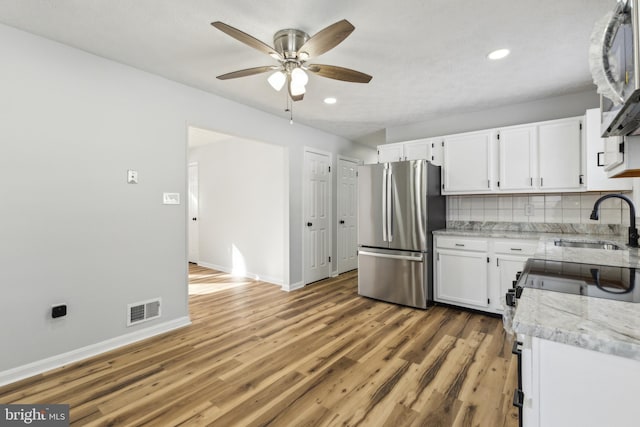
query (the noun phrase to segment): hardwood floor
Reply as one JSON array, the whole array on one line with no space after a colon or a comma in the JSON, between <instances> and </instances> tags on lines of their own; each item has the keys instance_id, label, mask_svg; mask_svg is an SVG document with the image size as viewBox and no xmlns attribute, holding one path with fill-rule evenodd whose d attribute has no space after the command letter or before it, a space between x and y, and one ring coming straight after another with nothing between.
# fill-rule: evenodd
<instances>
[{"instance_id":1,"label":"hardwood floor","mask_svg":"<svg viewBox=\"0 0 640 427\"><path fill-rule=\"evenodd\" d=\"M193 325L1 388L0 403L69 403L72 425L157 426L190 425L234 426L489 426L517 426L517 413L511 404L517 369L500 319L440 306L422 311L374 301L357 295L357 275L353 271L288 294L273 285L233 277L197 266L190 266L190 307Z\"/></svg>"}]
</instances>

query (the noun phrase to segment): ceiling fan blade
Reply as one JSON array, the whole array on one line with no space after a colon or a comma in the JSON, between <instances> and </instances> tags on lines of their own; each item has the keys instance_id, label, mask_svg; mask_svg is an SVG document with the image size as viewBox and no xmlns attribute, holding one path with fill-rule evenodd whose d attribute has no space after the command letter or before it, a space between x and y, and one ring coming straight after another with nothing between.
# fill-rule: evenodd
<instances>
[{"instance_id":1,"label":"ceiling fan blade","mask_svg":"<svg viewBox=\"0 0 640 427\"><path fill-rule=\"evenodd\" d=\"M333 79L349 82L362 83L367 83L373 78L370 75L354 70L342 67L330 65L312 64L307 67L308 71L312 72L320 76Z\"/></svg>"},{"instance_id":2,"label":"ceiling fan blade","mask_svg":"<svg viewBox=\"0 0 640 427\"><path fill-rule=\"evenodd\" d=\"M246 69L236 71L217 76L218 79L223 80L231 79L249 76L257 74L264 73L269 71L278 69L278 66L260 66L262 67L257 67Z\"/></svg>"},{"instance_id":3,"label":"ceiling fan blade","mask_svg":"<svg viewBox=\"0 0 640 427\"><path fill-rule=\"evenodd\" d=\"M305 53L308 58L315 57L320 55L335 47L350 35L355 28L348 20L341 20L325 28L314 35L305 43L301 47L298 51L298 54Z\"/></svg>"},{"instance_id":4,"label":"ceiling fan blade","mask_svg":"<svg viewBox=\"0 0 640 427\"><path fill-rule=\"evenodd\" d=\"M211 25L230 36L247 45L271 56L276 59L283 60L282 55L273 48L259 40L238 29L228 25L219 21L211 22Z\"/></svg>"}]
</instances>

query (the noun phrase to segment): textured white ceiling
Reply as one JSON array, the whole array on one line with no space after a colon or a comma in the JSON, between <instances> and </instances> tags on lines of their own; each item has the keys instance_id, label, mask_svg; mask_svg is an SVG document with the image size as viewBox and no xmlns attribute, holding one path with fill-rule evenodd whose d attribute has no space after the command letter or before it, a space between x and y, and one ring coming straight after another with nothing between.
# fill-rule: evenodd
<instances>
[{"instance_id":1,"label":"textured white ceiling","mask_svg":"<svg viewBox=\"0 0 640 427\"><path fill-rule=\"evenodd\" d=\"M279 29L296 28L312 34L339 20L347 18L357 29L341 44L312 62L352 68L373 75L370 84L347 83L311 75L304 101L296 103L293 112L295 121L355 140L384 128L432 119L454 113L462 113L581 91L593 87L588 69L587 56L589 38L594 22L615 5L615 0L462 0L328 0L315 2L290 0L81 0L0 0L0 22L79 48L84 50L254 107L284 117L285 95L270 88L265 74L220 82L215 76L240 69L275 64L275 60L241 43L212 27L209 22L218 20L238 28L271 45L273 34ZM511 49L512 55L495 63L486 59L487 52L503 46ZM331 107L321 102L326 96L335 96L339 102Z\"/></svg>"}]
</instances>

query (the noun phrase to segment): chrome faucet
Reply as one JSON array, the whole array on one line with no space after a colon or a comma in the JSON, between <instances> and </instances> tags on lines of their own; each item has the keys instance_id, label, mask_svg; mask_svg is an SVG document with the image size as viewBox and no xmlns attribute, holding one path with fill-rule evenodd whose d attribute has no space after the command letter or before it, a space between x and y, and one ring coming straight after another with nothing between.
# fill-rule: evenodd
<instances>
[{"instance_id":1,"label":"chrome faucet","mask_svg":"<svg viewBox=\"0 0 640 427\"><path fill-rule=\"evenodd\" d=\"M609 198L619 198L626 202L629 206L630 218L630 225L628 229L628 246L633 247L640 247L638 242L639 238L638 231L636 227L636 221L635 208L633 202L627 197L621 194L608 194L599 198L595 203L591 214L590 219L594 220L598 220L598 211L600 203L605 200Z\"/></svg>"}]
</instances>

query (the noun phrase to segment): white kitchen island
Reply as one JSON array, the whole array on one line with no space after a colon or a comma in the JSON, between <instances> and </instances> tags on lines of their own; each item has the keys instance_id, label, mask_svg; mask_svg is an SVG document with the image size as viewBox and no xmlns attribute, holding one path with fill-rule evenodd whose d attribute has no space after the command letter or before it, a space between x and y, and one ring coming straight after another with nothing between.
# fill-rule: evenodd
<instances>
[{"instance_id":1,"label":"white kitchen island","mask_svg":"<svg viewBox=\"0 0 640 427\"><path fill-rule=\"evenodd\" d=\"M613 426L620 427L640 425L640 405L638 401L640 394L640 304L569 294L537 289L525 288L519 300L513 322L513 330L517 334L521 356L522 421L525 427L588 427ZM573 262L584 262L640 268L637 248L614 251L555 247L552 239L541 238L535 258Z\"/></svg>"}]
</instances>

